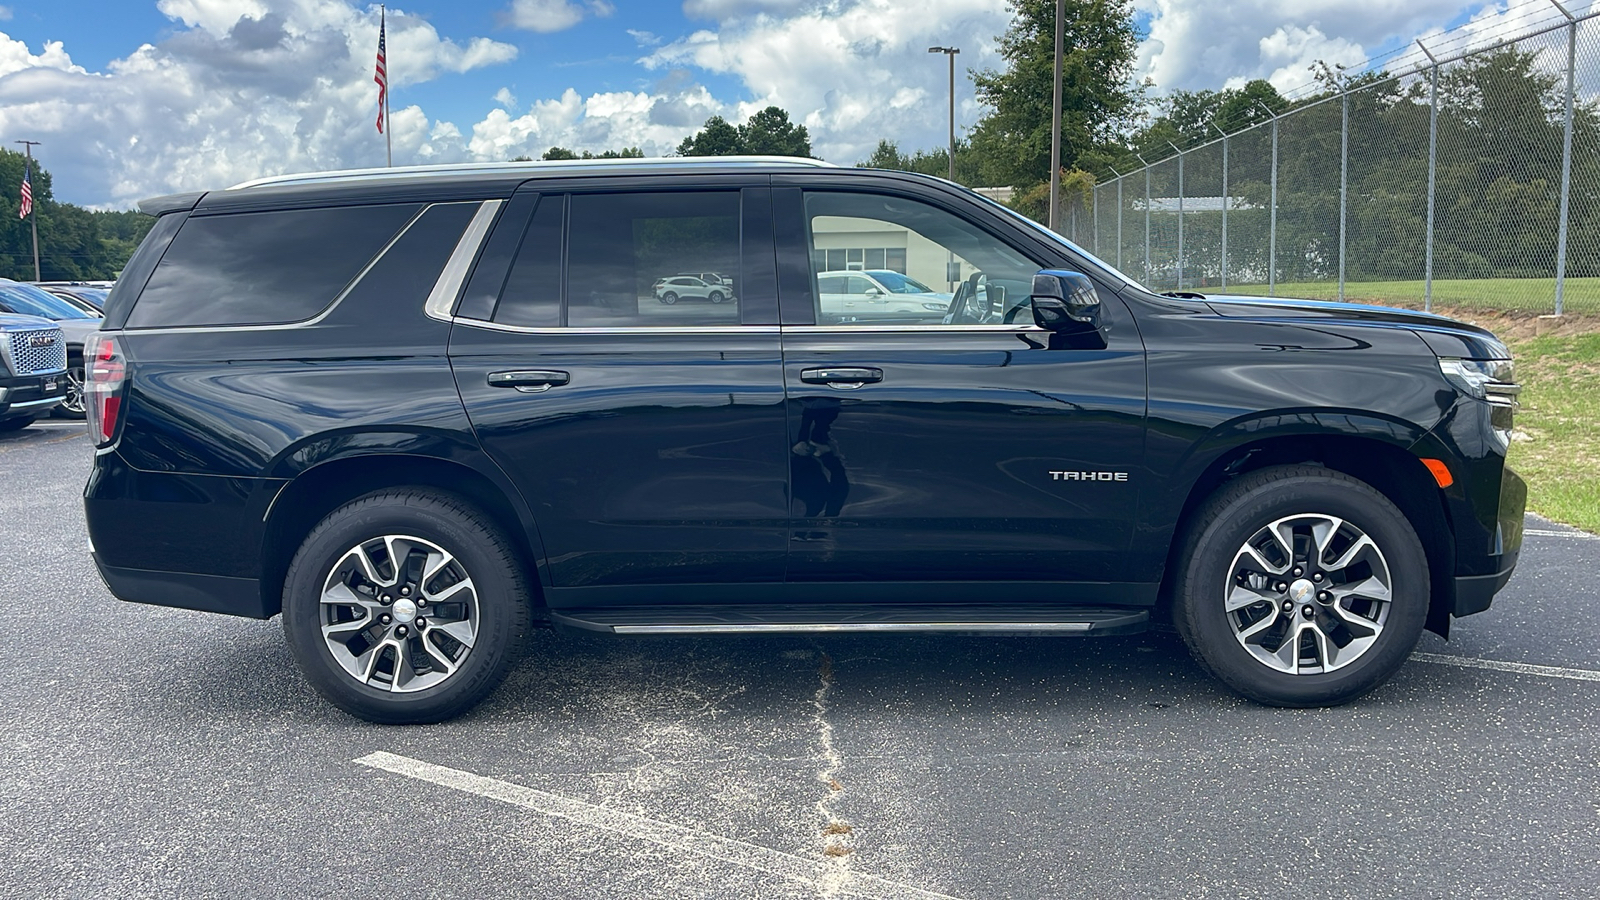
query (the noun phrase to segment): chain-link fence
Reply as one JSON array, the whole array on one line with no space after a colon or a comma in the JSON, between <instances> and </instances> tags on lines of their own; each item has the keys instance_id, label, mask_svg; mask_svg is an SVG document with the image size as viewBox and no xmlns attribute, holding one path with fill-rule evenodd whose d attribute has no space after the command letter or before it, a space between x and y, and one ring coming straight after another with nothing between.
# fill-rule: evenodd
<instances>
[{"instance_id":1,"label":"chain-link fence","mask_svg":"<svg viewBox=\"0 0 1600 900\"><path fill-rule=\"evenodd\" d=\"M1182 148L1131 172L1106 173L1089 197L1069 204L1063 230L1069 238L1156 290L1219 291L1420 306L1475 307L1600 314L1600 11L1556 19L1514 38L1446 56L1445 48L1471 40L1440 37L1438 53L1419 41L1421 63L1351 79L1346 91L1320 96L1245 128Z\"/></svg>"}]
</instances>

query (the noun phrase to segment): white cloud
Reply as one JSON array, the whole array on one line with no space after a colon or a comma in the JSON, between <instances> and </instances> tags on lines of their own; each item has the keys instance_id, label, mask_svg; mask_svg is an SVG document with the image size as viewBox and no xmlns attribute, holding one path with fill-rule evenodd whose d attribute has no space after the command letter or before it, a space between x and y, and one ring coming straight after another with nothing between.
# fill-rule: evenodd
<instances>
[{"instance_id":1,"label":"white cloud","mask_svg":"<svg viewBox=\"0 0 1600 900\"><path fill-rule=\"evenodd\" d=\"M627 29L627 33L633 38L638 46L645 47L652 47L657 46L663 41L658 35L646 30Z\"/></svg>"},{"instance_id":2,"label":"white cloud","mask_svg":"<svg viewBox=\"0 0 1600 900\"><path fill-rule=\"evenodd\" d=\"M1382 0L1234 0L1225 4L1195 0L1137 0L1138 6L1151 15L1148 38L1140 47L1139 75L1151 78L1159 91L1211 89L1266 77L1281 90L1297 88L1311 81L1310 65L1317 60L1358 64L1387 40L1406 40L1474 5L1460 0L1411 0L1405 3Z\"/></svg>"},{"instance_id":3,"label":"white cloud","mask_svg":"<svg viewBox=\"0 0 1600 900\"><path fill-rule=\"evenodd\" d=\"M616 11L610 0L589 0L582 4L568 0L513 0L512 5L501 13L501 20L515 28L544 33L558 32L572 27L582 21L586 14L592 14L598 17L609 17Z\"/></svg>"},{"instance_id":4,"label":"white cloud","mask_svg":"<svg viewBox=\"0 0 1600 900\"><path fill-rule=\"evenodd\" d=\"M775 15L783 15L797 11L815 0L685 0L683 7L684 14L692 18L722 20L749 13L765 13Z\"/></svg>"},{"instance_id":5,"label":"white cloud","mask_svg":"<svg viewBox=\"0 0 1600 900\"><path fill-rule=\"evenodd\" d=\"M14 14L12 8L8 6L0 5L0 21L8 21L12 19Z\"/></svg>"},{"instance_id":6,"label":"white cloud","mask_svg":"<svg viewBox=\"0 0 1600 900\"><path fill-rule=\"evenodd\" d=\"M516 95L507 87L503 86L496 91L492 98L495 102L509 110L515 111L519 105Z\"/></svg>"},{"instance_id":7,"label":"white cloud","mask_svg":"<svg viewBox=\"0 0 1600 900\"><path fill-rule=\"evenodd\" d=\"M183 25L159 44L147 44L95 73L74 64L60 43L49 43L36 55L23 43L0 33L0 132L26 131L48 144L46 158L61 197L126 207L138 198L168 191L214 188L272 173L382 164L384 143L375 128L376 90L372 77L378 26L375 9L358 11L341 0L163 0L157 7ZM391 11L388 19L391 84L401 85L508 61L516 56L516 47L479 37L463 44L441 37L429 22ZM460 158L466 154L456 127L432 123L418 106L392 109L391 129L397 158Z\"/></svg>"},{"instance_id":8,"label":"white cloud","mask_svg":"<svg viewBox=\"0 0 1600 900\"><path fill-rule=\"evenodd\" d=\"M1311 80L1311 68L1314 63L1320 61L1336 67L1352 67L1360 65L1368 56L1361 46L1342 38L1330 38L1314 25L1308 28L1293 26L1281 27L1259 41L1261 64L1272 69L1266 77L1281 93L1303 86Z\"/></svg>"},{"instance_id":9,"label":"white cloud","mask_svg":"<svg viewBox=\"0 0 1600 900\"><path fill-rule=\"evenodd\" d=\"M954 42L962 48L957 67L983 69L1001 65L991 41L1009 25L1010 14L1003 6L982 0L928 0L917 4L885 0L859 0L853 3L809 5L785 19L764 12L723 22L719 28L700 30L657 49L642 61L657 70L689 67L738 77L754 99L736 104L735 118L742 119L767 105L780 105L811 131L814 151L836 162L852 163L866 157L881 138L895 138L905 150L943 145L946 139L945 99L947 71L944 57L929 57L927 46ZM691 0L684 9L693 14L730 14L778 5ZM980 113L968 79L958 78L957 129L971 126Z\"/></svg>"},{"instance_id":10,"label":"white cloud","mask_svg":"<svg viewBox=\"0 0 1600 900\"><path fill-rule=\"evenodd\" d=\"M0 77L32 68L47 68L84 74L86 69L73 64L61 41L46 42L38 56L30 53L25 43L12 40L0 33Z\"/></svg>"}]
</instances>

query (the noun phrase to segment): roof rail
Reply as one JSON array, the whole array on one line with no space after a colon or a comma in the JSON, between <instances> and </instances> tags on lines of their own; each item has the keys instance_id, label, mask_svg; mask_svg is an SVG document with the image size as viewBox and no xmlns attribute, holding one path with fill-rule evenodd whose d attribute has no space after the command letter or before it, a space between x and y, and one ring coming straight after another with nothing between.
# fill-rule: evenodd
<instances>
[{"instance_id":1,"label":"roof rail","mask_svg":"<svg viewBox=\"0 0 1600 900\"><path fill-rule=\"evenodd\" d=\"M713 157L675 157L529 161L520 162L444 164L340 170L271 176L243 182L232 186L226 190L244 190L258 187L356 180L378 180L425 175L444 176L548 171L552 169L571 169L623 167L786 165L806 167L836 167L831 163L811 158L776 156L717 156Z\"/></svg>"}]
</instances>

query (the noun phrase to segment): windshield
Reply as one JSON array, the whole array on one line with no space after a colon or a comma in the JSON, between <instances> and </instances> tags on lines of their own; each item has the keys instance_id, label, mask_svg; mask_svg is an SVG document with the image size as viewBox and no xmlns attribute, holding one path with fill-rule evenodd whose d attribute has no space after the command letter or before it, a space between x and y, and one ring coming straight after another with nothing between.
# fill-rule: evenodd
<instances>
[{"instance_id":1,"label":"windshield","mask_svg":"<svg viewBox=\"0 0 1600 900\"><path fill-rule=\"evenodd\" d=\"M1064 245L1081 257L1093 267L1097 268L1101 274L1111 279L1146 290L1138 281L1126 275L1068 239L1052 231L1043 225L992 199L976 192L971 194L990 206L1002 211L1011 218L1042 234L1052 241Z\"/></svg>"},{"instance_id":2,"label":"windshield","mask_svg":"<svg viewBox=\"0 0 1600 900\"><path fill-rule=\"evenodd\" d=\"M891 270L869 270L868 273L886 289L895 294L934 293L932 289L915 279Z\"/></svg>"},{"instance_id":3,"label":"windshield","mask_svg":"<svg viewBox=\"0 0 1600 900\"><path fill-rule=\"evenodd\" d=\"M29 285L14 283L0 285L0 306L11 312L37 316L53 320L91 320L99 317L43 290Z\"/></svg>"}]
</instances>

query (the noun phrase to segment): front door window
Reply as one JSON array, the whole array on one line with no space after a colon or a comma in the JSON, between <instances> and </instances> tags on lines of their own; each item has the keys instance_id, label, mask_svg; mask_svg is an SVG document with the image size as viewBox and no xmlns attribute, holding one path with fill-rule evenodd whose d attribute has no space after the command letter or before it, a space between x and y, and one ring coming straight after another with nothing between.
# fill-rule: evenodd
<instances>
[{"instance_id":1,"label":"front door window","mask_svg":"<svg viewBox=\"0 0 1600 900\"><path fill-rule=\"evenodd\" d=\"M963 219L925 203L890 196L849 193L808 192L805 205L817 299L818 325L867 326L878 324L917 325L969 325L1014 324L1025 311L1032 277L1039 268L1022 254Z\"/></svg>"}]
</instances>

